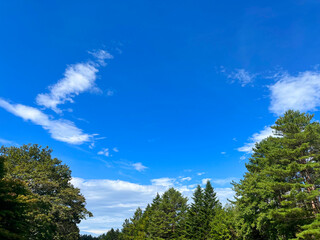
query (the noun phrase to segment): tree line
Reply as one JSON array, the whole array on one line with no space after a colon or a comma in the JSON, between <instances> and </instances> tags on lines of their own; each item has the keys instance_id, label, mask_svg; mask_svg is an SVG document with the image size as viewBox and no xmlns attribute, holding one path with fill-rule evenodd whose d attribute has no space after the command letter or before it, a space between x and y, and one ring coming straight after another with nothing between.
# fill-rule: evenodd
<instances>
[{"instance_id":1,"label":"tree line","mask_svg":"<svg viewBox=\"0 0 320 240\"><path fill-rule=\"evenodd\" d=\"M204 189L197 187L190 202L180 192L173 188L169 189L161 195L157 194L153 200L144 210L138 208L132 217L124 221L122 229L117 230L112 229L106 233L96 237L88 235L79 235L78 222L93 215L85 208L85 200L79 190L70 184L71 176L71 170L59 160L51 157L51 150L47 148L42 148L37 145L26 145L19 147L1 147L0 152L0 239L47 239L88 240L93 239L106 240L153 239L157 240L166 239L206 239L273 240L309 240L320 239L320 123L314 119L313 115L290 110L278 118L272 127L274 134L256 144L251 155L246 164L247 171L239 182L232 182L235 197L225 206L221 205L209 180Z\"/></svg>"}]
</instances>

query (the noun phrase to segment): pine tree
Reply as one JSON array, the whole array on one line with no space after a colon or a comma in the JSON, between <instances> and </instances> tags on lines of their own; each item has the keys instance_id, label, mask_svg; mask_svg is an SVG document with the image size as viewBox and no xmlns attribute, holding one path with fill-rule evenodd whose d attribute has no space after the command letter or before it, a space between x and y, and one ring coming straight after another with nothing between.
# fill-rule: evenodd
<instances>
[{"instance_id":1,"label":"pine tree","mask_svg":"<svg viewBox=\"0 0 320 240\"><path fill-rule=\"evenodd\" d=\"M211 229L210 224L213 219L215 215L216 210L220 205L213 188L209 180L208 180L204 191L203 200L204 206L203 204L204 210L203 210L205 217L203 222L203 226L205 230L205 235L204 239L209 239L210 237L210 233Z\"/></svg>"},{"instance_id":2,"label":"pine tree","mask_svg":"<svg viewBox=\"0 0 320 240\"><path fill-rule=\"evenodd\" d=\"M290 110L282 117L280 117L272 128L274 130L275 136L266 139L257 144L249 161L246 165L248 171L242 180L238 184L234 184L234 189L236 192L236 203L238 210L238 223L239 229L245 239L291 239L296 236L302 239L315 239L316 234L315 231L320 231L315 222L320 210L319 200L320 176L320 123L312 121L313 115L306 114Z\"/></svg>"},{"instance_id":3,"label":"pine tree","mask_svg":"<svg viewBox=\"0 0 320 240\"><path fill-rule=\"evenodd\" d=\"M234 208L228 205L223 208L218 206L215 210L215 215L210 225L211 225L210 239L219 240L234 240L239 239L237 235L237 234L234 223Z\"/></svg>"},{"instance_id":4,"label":"pine tree","mask_svg":"<svg viewBox=\"0 0 320 240\"><path fill-rule=\"evenodd\" d=\"M185 223L187 207L187 198L183 197L180 192L173 188L169 188L161 197L157 196L150 208L151 209L149 213L148 236L151 239L183 239L185 235Z\"/></svg>"},{"instance_id":5,"label":"pine tree","mask_svg":"<svg viewBox=\"0 0 320 240\"><path fill-rule=\"evenodd\" d=\"M206 231L204 223L206 222L206 217L204 209L204 196L203 189L198 185L193 195L193 201L190 206L187 213L186 228L186 234L188 239L205 239L205 233Z\"/></svg>"}]
</instances>

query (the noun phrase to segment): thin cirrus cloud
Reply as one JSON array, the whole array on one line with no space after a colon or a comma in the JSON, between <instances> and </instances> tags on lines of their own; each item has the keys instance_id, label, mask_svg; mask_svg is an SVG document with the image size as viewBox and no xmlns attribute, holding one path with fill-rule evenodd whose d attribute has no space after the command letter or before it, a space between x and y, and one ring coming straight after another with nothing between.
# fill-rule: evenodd
<instances>
[{"instance_id":1,"label":"thin cirrus cloud","mask_svg":"<svg viewBox=\"0 0 320 240\"><path fill-rule=\"evenodd\" d=\"M228 78L233 80L234 81L238 81L241 85L243 87L247 85L252 83L254 80L257 74L253 74L249 72L244 69L235 69L233 72L227 75ZM225 72L225 71L226 70L222 71Z\"/></svg>"},{"instance_id":2,"label":"thin cirrus cloud","mask_svg":"<svg viewBox=\"0 0 320 240\"><path fill-rule=\"evenodd\" d=\"M0 106L9 112L18 117L20 117L26 121L30 121L35 124L40 126L44 129L48 131L53 139L64 142L72 144L81 144L85 142L89 142L94 136L94 134L88 134L84 133L81 129L77 128L73 122L64 119L60 119L56 120L51 118L47 115L41 111L36 108L20 104L12 104L0 98Z\"/></svg>"},{"instance_id":3,"label":"thin cirrus cloud","mask_svg":"<svg viewBox=\"0 0 320 240\"><path fill-rule=\"evenodd\" d=\"M143 209L150 203L157 193L161 194L169 188L174 187L190 200L196 185L182 185L176 184L175 178L165 178L152 179L150 184L139 184L126 181L117 180L101 179L91 180L79 178L72 178L71 183L76 187L80 188L81 192L86 197L87 206L93 213L94 217L81 221L80 226L82 233L101 234L106 232L111 228L120 228L125 219L132 217L135 210L139 207ZM232 189L228 187L229 188L215 188L215 191L219 199L223 204L227 203L227 199L232 199L234 193ZM109 228L105 228L107 224Z\"/></svg>"}]
</instances>

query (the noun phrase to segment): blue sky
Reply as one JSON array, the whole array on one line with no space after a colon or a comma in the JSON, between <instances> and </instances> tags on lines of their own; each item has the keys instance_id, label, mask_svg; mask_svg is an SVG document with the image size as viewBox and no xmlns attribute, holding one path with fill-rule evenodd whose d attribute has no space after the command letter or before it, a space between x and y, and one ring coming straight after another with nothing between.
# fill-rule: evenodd
<instances>
[{"instance_id":1,"label":"blue sky","mask_svg":"<svg viewBox=\"0 0 320 240\"><path fill-rule=\"evenodd\" d=\"M190 197L196 184L202 184L207 178L211 179L222 202L233 195L229 182L241 178L245 170L244 165L254 143L271 134L269 126L288 108L314 112L319 119L317 110L320 105L320 73L318 69L320 62L320 1L138 1L1 1L0 6L1 37L0 42L0 68L1 76L0 99L0 144L19 145L26 143L37 143L54 149L53 154L71 167L74 185L80 188L87 199L89 209L96 217L80 223L81 233L99 234L113 227L120 227L124 219L130 216L138 206L143 207L153 198L156 192L162 192L172 185Z\"/></svg>"}]
</instances>

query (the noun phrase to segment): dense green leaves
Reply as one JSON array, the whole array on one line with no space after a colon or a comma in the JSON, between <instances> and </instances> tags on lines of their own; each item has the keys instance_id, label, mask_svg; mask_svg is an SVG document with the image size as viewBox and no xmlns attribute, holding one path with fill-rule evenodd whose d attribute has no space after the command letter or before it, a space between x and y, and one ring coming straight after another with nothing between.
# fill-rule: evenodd
<instances>
[{"instance_id":1,"label":"dense green leaves","mask_svg":"<svg viewBox=\"0 0 320 240\"><path fill-rule=\"evenodd\" d=\"M85 209L85 199L80 193L79 189L73 187L70 182L71 178L71 171L66 165L62 165L60 160L51 157L51 150L47 148L42 148L37 145L24 145L20 148L14 147L1 147L0 152L1 156L5 159L5 167L7 170L5 177L8 181L20 181L24 182L28 191L37 199L32 209L28 211L25 222L28 226L28 231L24 238L33 240L40 239L54 239L73 240L79 238L79 231L77 224L87 216L92 214Z\"/></svg>"},{"instance_id":2,"label":"dense green leaves","mask_svg":"<svg viewBox=\"0 0 320 240\"><path fill-rule=\"evenodd\" d=\"M312 239L316 239L316 232L319 225L315 221L320 211L319 198L320 194L319 190L320 172L320 124L312 120L313 116L295 111L289 111L282 117L280 117L272 128L274 130L275 136L266 139L257 144L247 166L248 171L240 183L233 185L237 195L235 203L238 209L238 227L240 232L244 239L292 239L296 237L300 239L308 239L307 234Z\"/></svg>"}]
</instances>

